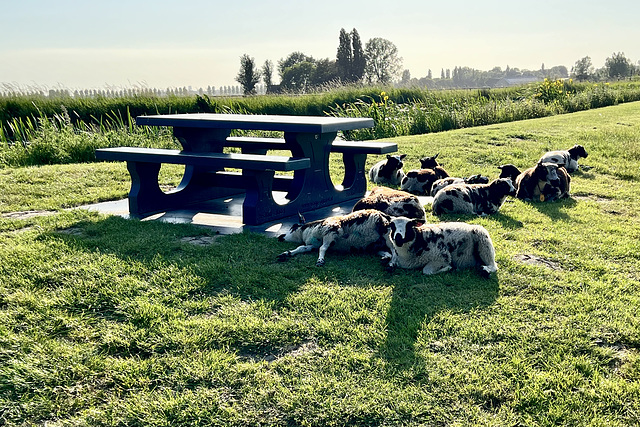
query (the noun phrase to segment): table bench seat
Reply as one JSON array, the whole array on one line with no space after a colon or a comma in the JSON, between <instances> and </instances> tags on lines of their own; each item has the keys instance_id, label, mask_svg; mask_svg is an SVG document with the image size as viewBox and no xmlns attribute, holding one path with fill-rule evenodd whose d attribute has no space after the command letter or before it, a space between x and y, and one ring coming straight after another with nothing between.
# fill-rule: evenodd
<instances>
[{"instance_id":1,"label":"table bench seat","mask_svg":"<svg viewBox=\"0 0 640 427\"><path fill-rule=\"evenodd\" d=\"M242 208L243 222L247 225L263 224L300 213L361 199L367 188L366 167L367 155L381 155L397 151L397 145L389 142L373 141L356 142L335 140L339 132L373 127L376 123L370 118L328 117L303 116L195 113L191 114L174 114L136 117L136 124L142 126L170 126L183 151L133 148L102 149L95 152L98 159L126 161L132 183L129 199L129 213L139 217L153 213L179 209L198 203L200 208L206 208L209 201L217 205L214 210L225 213L226 208L218 203L243 194L244 200ZM162 163L185 164L183 180L174 191L161 192L158 179ZM230 137L237 130L278 132L279 138ZM339 154L343 164L343 178L341 184L334 184L330 167L335 160L333 153Z\"/></svg>"},{"instance_id":2,"label":"table bench seat","mask_svg":"<svg viewBox=\"0 0 640 427\"><path fill-rule=\"evenodd\" d=\"M132 182L129 197L129 211L132 216L141 217L170 210L181 209L190 204L245 192L243 207L243 219L245 224L252 225L260 224L274 215L273 209L281 209L273 200L273 191L286 191L291 185L292 177L275 176L275 171L285 172L310 169L310 159L268 155L209 152L199 152L137 147L115 147L96 150L96 158L102 160L126 161ZM186 165L184 177L175 191L165 193L160 189L158 179L160 168L162 163ZM223 171L224 168L242 169L241 173Z\"/></svg>"},{"instance_id":3,"label":"table bench seat","mask_svg":"<svg viewBox=\"0 0 640 427\"><path fill-rule=\"evenodd\" d=\"M349 141L337 140L332 142L331 147L331 152L355 154L376 154L378 155L391 153L397 151L397 144L383 141ZM285 149L286 141L282 138L237 137L228 137L226 140L227 146L239 148L243 149L243 152L259 152L263 153L268 150L272 150Z\"/></svg>"},{"instance_id":4,"label":"table bench seat","mask_svg":"<svg viewBox=\"0 0 640 427\"><path fill-rule=\"evenodd\" d=\"M285 171L291 171L310 168L310 161L306 158L296 158L280 156L270 156L250 154L228 153L194 152L166 149L135 147L116 147L112 148L96 149L96 159L135 162L180 164L206 167Z\"/></svg>"}]
</instances>

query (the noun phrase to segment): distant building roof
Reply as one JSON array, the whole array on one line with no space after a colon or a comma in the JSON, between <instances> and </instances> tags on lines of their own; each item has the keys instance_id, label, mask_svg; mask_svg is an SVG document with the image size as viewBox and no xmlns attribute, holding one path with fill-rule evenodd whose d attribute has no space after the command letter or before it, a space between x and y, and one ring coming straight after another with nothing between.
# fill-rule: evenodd
<instances>
[{"instance_id":1,"label":"distant building roof","mask_svg":"<svg viewBox=\"0 0 640 427\"><path fill-rule=\"evenodd\" d=\"M542 81L542 79L538 77L532 76L520 76L522 77L501 78L496 81L493 85L494 88L506 87L510 87L522 85L535 82Z\"/></svg>"}]
</instances>

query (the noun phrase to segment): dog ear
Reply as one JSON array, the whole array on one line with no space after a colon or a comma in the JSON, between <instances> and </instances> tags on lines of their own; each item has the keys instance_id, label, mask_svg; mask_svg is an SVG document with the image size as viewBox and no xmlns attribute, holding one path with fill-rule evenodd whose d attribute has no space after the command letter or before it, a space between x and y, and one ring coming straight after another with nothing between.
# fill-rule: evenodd
<instances>
[{"instance_id":1,"label":"dog ear","mask_svg":"<svg viewBox=\"0 0 640 427\"><path fill-rule=\"evenodd\" d=\"M298 216L299 224L303 225L304 224L306 223L306 220L304 216L299 212L298 211Z\"/></svg>"}]
</instances>

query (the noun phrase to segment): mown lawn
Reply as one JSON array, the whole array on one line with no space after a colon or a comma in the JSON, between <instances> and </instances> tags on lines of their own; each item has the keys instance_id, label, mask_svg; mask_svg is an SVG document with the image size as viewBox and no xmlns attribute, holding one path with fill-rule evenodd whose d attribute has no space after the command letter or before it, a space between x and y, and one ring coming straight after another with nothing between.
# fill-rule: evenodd
<instances>
[{"instance_id":1,"label":"mown lawn","mask_svg":"<svg viewBox=\"0 0 640 427\"><path fill-rule=\"evenodd\" d=\"M396 139L401 152L408 153L408 169L419 167L419 157L440 153L438 158L451 175L465 176L479 172L496 178L499 164L512 163L521 168L531 167L545 150L584 145L590 154L572 180L572 198L547 204L509 200L498 215L484 218L428 216L430 221L459 220L481 224L489 230L496 247L499 272L487 281L468 270L426 277L418 271L385 272L375 256L328 254L325 268L315 268L316 254L300 255L285 263L276 262L277 254L294 246L263 235L245 233L223 237L194 226L128 220L64 208L126 196L129 180L124 164L83 164L0 170L0 425L120 425L125 426L208 425L534 425L627 426L640 424L640 102L560 116ZM165 181L169 184L178 180L179 170L166 168ZM340 162L335 157L334 172L339 177Z\"/></svg>"}]
</instances>

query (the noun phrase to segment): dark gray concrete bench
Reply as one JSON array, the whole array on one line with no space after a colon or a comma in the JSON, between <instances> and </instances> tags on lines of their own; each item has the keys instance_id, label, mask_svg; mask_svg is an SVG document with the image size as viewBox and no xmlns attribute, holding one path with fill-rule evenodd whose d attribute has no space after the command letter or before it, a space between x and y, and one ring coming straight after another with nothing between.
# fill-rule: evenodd
<instances>
[{"instance_id":1,"label":"dark gray concrete bench","mask_svg":"<svg viewBox=\"0 0 640 427\"><path fill-rule=\"evenodd\" d=\"M270 156L249 154L206 152L192 152L177 150L134 147L118 147L114 148L96 149L96 158L104 160L112 160L138 162L179 164L217 168L231 168L265 170L284 171L291 171L308 168L310 164L309 159L278 156Z\"/></svg>"},{"instance_id":2,"label":"dark gray concrete bench","mask_svg":"<svg viewBox=\"0 0 640 427\"><path fill-rule=\"evenodd\" d=\"M272 191L278 189L278 185L274 188L275 171L294 171L310 168L309 158L300 158L254 154L207 152L197 152L163 149L132 147L117 147L96 150L96 158L102 160L126 161L132 181L131 190L129 194L129 208L131 216L142 217L155 213L184 208L188 204L239 193L239 189L246 191L243 207L243 218L245 223L250 225L259 224L264 210L277 205L273 200ZM159 189L158 174L162 163L186 165L185 175L175 191L166 193ZM242 169L242 173L224 172L224 168Z\"/></svg>"},{"instance_id":3,"label":"dark gray concrete bench","mask_svg":"<svg viewBox=\"0 0 640 427\"><path fill-rule=\"evenodd\" d=\"M347 154L387 154L397 151L397 144L389 142L379 141L352 141L334 140L331 145L331 152ZM226 140L226 146L232 147L241 148L243 153L256 153L263 154L270 150L278 150L285 149L286 141L282 138L237 137L228 137Z\"/></svg>"}]
</instances>

